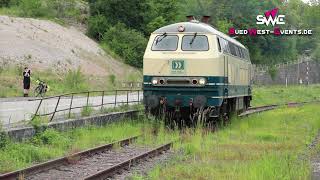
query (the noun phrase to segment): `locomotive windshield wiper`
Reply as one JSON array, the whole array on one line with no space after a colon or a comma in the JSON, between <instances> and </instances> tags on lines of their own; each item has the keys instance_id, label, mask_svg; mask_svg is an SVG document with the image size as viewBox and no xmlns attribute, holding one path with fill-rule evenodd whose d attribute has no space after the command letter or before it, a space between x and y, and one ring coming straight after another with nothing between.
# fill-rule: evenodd
<instances>
[{"instance_id":1,"label":"locomotive windshield wiper","mask_svg":"<svg viewBox=\"0 0 320 180\"><path fill-rule=\"evenodd\" d=\"M192 45L197 35L197 34L196 32L190 42L190 45Z\"/></svg>"},{"instance_id":2,"label":"locomotive windshield wiper","mask_svg":"<svg viewBox=\"0 0 320 180\"><path fill-rule=\"evenodd\" d=\"M158 43L161 42L165 37L167 37L167 33L166 32L161 35L157 38L157 40L156 40L156 46ZM162 37L162 38L161 37ZM161 38L161 39L160 38Z\"/></svg>"}]
</instances>

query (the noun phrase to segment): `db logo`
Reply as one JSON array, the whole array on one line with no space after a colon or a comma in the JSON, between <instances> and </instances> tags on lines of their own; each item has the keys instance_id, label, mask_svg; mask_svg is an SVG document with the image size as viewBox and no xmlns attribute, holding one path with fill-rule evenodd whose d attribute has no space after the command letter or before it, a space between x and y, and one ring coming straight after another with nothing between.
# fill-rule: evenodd
<instances>
[{"instance_id":1,"label":"db logo","mask_svg":"<svg viewBox=\"0 0 320 180\"><path fill-rule=\"evenodd\" d=\"M273 9L264 13L264 15L258 15L256 19L257 20L256 24L264 24L268 26L270 23L274 26L276 24L285 24L284 20L285 16L286 15L277 15L278 11L278 8L274 8L276 9Z\"/></svg>"}]
</instances>

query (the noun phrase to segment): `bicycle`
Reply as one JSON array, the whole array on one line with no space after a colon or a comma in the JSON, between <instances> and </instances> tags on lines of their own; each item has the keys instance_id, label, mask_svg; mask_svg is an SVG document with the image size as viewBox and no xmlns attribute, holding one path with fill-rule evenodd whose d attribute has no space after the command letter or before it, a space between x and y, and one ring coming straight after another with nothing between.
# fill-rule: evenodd
<instances>
[{"instance_id":1,"label":"bicycle","mask_svg":"<svg viewBox=\"0 0 320 180\"><path fill-rule=\"evenodd\" d=\"M40 95L42 97L44 97L46 92L48 91L48 86L44 81L38 80L36 81L38 85L35 89L34 92L35 97L38 97Z\"/></svg>"}]
</instances>

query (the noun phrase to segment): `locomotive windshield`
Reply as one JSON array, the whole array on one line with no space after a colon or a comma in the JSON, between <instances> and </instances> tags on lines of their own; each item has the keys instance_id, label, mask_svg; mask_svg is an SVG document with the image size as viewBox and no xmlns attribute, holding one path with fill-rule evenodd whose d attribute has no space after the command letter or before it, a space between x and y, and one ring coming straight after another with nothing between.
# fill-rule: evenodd
<instances>
[{"instance_id":1,"label":"locomotive windshield","mask_svg":"<svg viewBox=\"0 0 320 180\"><path fill-rule=\"evenodd\" d=\"M176 51L178 46L178 36L174 35L157 35L155 39L152 46L152 50L155 51Z\"/></svg>"},{"instance_id":2,"label":"locomotive windshield","mask_svg":"<svg viewBox=\"0 0 320 180\"><path fill-rule=\"evenodd\" d=\"M208 39L207 36L203 35L198 35L194 34L196 35L187 35L183 36L182 43L182 50L187 51L208 51L209 49Z\"/></svg>"}]
</instances>

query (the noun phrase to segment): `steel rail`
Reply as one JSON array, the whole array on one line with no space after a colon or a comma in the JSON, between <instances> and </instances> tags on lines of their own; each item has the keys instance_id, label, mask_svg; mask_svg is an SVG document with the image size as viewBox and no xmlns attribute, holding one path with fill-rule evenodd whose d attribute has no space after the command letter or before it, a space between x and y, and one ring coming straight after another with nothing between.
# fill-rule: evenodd
<instances>
[{"instance_id":1,"label":"steel rail","mask_svg":"<svg viewBox=\"0 0 320 180\"><path fill-rule=\"evenodd\" d=\"M50 169L51 169L60 165L67 164L69 164L70 159L77 159L81 157L86 156L107 150L108 150L115 146L113 145L120 144L120 146L123 146L128 145L138 138L140 136L136 136L118 141L90 149L83 151L67 156L49 161L39 164L37 164L27 168L4 174L0 174L0 179L10 179L8 180L15 179L19 179L22 177L27 177L33 174Z\"/></svg>"},{"instance_id":2,"label":"steel rail","mask_svg":"<svg viewBox=\"0 0 320 180\"><path fill-rule=\"evenodd\" d=\"M254 114L261 112L272 110L279 108L284 106L293 107L306 104L315 103L319 103L320 101L316 100L314 101L297 102L296 102L285 103L279 104L268 105L255 107L251 107L246 111L237 116L242 117L243 117Z\"/></svg>"},{"instance_id":3,"label":"steel rail","mask_svg":"<svg viewBox=\"0 0 320 180\"><path fill-rule=\"evenodd\" d=\"M129 168L135 163L145 158L149 157L153 157L159 154L160 154L164 151L166 151L170 149L173 143L171 141L170 143L163 145L146 152L139 155L126 160L113 166L109 168L98 172L98 173L91 175L88 176L83 179L87 180L91 180L104 179L111 177L123 169L127 169Z\"/></svg>"}]
</instances>

